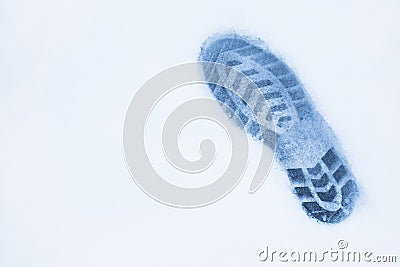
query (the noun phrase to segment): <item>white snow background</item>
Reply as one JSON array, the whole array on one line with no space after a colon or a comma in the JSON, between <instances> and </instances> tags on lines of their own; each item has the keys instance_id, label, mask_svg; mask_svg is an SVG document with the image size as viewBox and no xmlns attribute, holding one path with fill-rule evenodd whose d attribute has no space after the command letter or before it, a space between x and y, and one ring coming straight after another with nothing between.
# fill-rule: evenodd
<instances>
[{"instance_id":1,"label":"white snow background","mask_svg":"<svg viewBox=\"0 0 400 267\"><path fill-rule=\"evenodd\" d=\"M258 266L269 265L258 260L257 255L266 245L275 250L311 250L322 251L336 247L339 239L347 240L352 250L370 250L383 255L397 255L399 261L400 189L399 162L400 62L400 1L171 1L0 0L0 267L45 266ZM161 205L142 192L131 178L124 161L122 142L123 123L126 110L134 94L145 81L164 69L182 63L196 60L202 43L210 34L232 30L260 37L294 69L340 138L363 192L353 213L346 221L334 226L320 224L308 218L290 191L287 175L275 164L265 184L253 196L247 193L252 173L248 172L236 189L219 202L203 208L184 210ZM180 141L181 152L189 158L196 158L198 149L191 144L190 131ZM256 150L258 144L254 142L250 146ZM200 89L192 93L205 94ZM202 132L200 124L195 132ZM309 266L298 262L295 266Z\"/></svg>"}]
</instances>

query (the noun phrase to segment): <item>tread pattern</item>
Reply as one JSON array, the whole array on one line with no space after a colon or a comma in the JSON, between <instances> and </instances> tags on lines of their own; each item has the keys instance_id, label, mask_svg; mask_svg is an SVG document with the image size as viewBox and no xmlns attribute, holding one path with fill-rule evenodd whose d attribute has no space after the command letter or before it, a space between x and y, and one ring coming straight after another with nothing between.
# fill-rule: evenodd
<instances>
[{"instance_id":1,"label":"tread pattern","mask_svg":"<svg viewBox=\"0 0 400 267\"><path fill-rule=\"evenodd\" d=\"M261 97L255 94L254 86L242 85L241 76L234 81L235 92L214 84L209 84L210 89L217 100L230 108L225 110L230 118L238 118L246 131L255 138L261 140L267 145L271 145L268 139L271 135L284 136L295 126L299 129L310 126L306 122L315 120L319 115L301 83L293 71L280 59L267 49L258 41L250 40L249 38L233 34L215 38L205 42L199 57L201 61L215 62L229 66L240 72L254 83L262 93ZM286 168L293 192L301 202L303 208L309 216L325 223L337 223L348 217L352 210L358 194L358 188L355 179L348 166L344 157L336 148L337 144L332 143L328 150L324 152L317 162L310 163L309 166L302 166ZM214 76L213 80L224 79L225 75L216 71L209 74ZM257 121L254 115L262 112L265 121ZM269 123L273 123L276 132L271 132L270 128L265 125ZM317 138L326 138L324 135Z\"/></svg>"},{"instance_id":2,"label":"tread pattern","mask_svg":"<svg viewBox=\"0 0 400 267\"><path fill-rule=\"evenodd\" d=\"M356 195L358 191L356 186L355 179L351 172L345 166L332 147L324 155L318 163L313 168L306 168L286 169L294 192L298 198L302 200L302 205L308 215L322 222L335 223L342 221L351 213ZM305 190L310 193L304 195Z\"/></svg>"}]
</instances>

